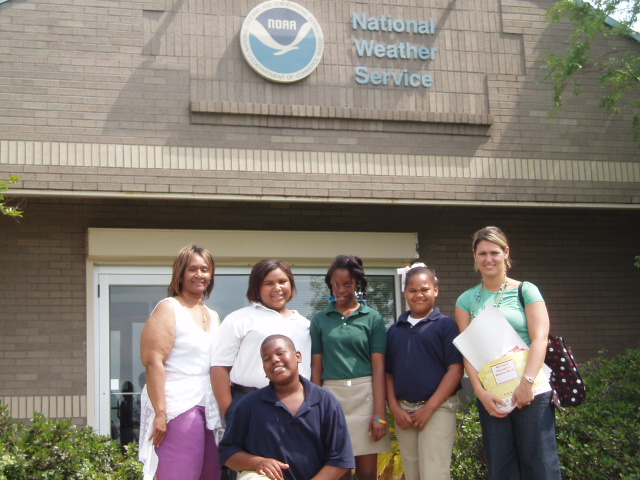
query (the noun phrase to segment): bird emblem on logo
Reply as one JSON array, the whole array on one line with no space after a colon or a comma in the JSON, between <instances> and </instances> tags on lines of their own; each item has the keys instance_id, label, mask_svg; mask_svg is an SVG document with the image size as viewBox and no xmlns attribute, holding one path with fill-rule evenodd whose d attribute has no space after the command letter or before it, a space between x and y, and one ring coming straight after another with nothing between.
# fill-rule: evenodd
<instances>
[{"instance_id":1,"label":"bird emblem on logo","mask_svg":"<svg viewBox=\"0 0 640 480\"><path fill-rule=\"evenodd\" d=\"M299 47L297 46L307 35L312 28L312 25L308 22L303 25L298 32L294 41L287 45L283 45L276 41L272 37L265 27L258 21L254 21L251 26L250 31L252 35L265 45L275 50L274 55L278 56L283 55L293 50L297 50Z\"/></svg>"}]
</instances>

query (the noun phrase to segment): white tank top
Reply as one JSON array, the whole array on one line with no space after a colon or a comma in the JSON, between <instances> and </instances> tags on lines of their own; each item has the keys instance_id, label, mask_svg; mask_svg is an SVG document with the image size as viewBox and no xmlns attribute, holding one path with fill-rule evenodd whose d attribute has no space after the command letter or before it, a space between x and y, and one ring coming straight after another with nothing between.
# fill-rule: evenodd
<instances>
[{"instance_id":1,"label":"white tank top","mask_svg":"<svg viewBox=\"0 0 640 480\"><path fill-rule=\"evenodd\" d=\"M166 299L173 304L175 315L175 338L173 348L165 363L165 372L180 373L190 375L209 375L212 342L219 325L219 318L216 312L205 306L211 319L209 332L205 331L195 323L189 311L185 308L173 296Z\"/></svg>"}]
</instances>

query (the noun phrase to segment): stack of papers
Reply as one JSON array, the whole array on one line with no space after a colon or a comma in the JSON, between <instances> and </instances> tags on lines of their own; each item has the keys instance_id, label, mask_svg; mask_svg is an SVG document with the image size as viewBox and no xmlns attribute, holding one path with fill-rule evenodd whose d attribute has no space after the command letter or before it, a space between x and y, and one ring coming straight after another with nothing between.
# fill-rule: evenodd
<instances>
[{"instance_id":1,"label":"stack of papers","mask_svg":"<svg viewBox=\"0 0 640 480\"><path fill-rule=\"evenodd\" d=\"M490 391L507 403L499 408L508 413L516 407L511 401L514 391L519 384L525 368L528 354L528 347L513 328L498 308L490 306L473 319L468 328L454 339L453 343L478 372L478 376L484 388ZM550 391L549 379L550 369L544 364L534 381L534 395Z\"/></svg>"}]
</instances>

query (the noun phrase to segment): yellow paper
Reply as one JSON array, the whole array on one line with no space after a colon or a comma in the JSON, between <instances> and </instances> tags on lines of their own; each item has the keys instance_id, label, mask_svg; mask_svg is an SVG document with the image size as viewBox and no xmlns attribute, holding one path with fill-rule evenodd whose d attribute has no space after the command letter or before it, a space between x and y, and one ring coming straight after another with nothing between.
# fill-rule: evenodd
<instances>
[{"instance_id":1,"label":"yellow paper","mask_svg":"<svg viewBox=\"0 0 640 480\"><path fill-rule=\"evenodd\" d=\"M478 374L480 380L485 389L493 393L508 404L503 407L499 407L503 410L508 412L517 406L511 404L513 393L520 383L526 365L528 354L528 350L524 350L506 355L490 362L485 363L483 367ZM541 369L534 381L534 395L546 392L550 390L549 382L545 375Z\"/></svg>"}]
</instances>

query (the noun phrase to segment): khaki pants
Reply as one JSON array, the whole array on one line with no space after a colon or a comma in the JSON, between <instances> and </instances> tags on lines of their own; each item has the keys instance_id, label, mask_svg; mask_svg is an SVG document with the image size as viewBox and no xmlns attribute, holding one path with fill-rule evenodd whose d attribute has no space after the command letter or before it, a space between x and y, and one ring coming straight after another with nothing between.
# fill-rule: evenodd
<instances>
[{"instance_id":1,"label":"khaki pants","mask_svg":"<svg viewBox=\"0 0 640 480\"><path fill-rule=\"evenodd\" d=\"M396 426L396 435L399 443L406 480L450 480L450 467L452 452L456 431L456 412L460 403L457 394L450 397L435 411L430 419L421 431L410 428L403 430ZM409 406L400 402L401 408L411 413L417 410L422 406Z\"/></svg>"}]
</instances>

